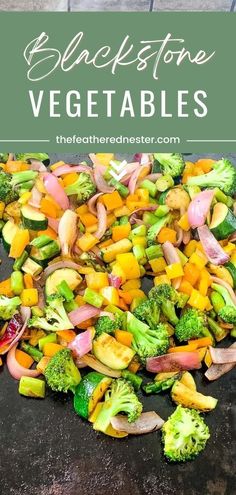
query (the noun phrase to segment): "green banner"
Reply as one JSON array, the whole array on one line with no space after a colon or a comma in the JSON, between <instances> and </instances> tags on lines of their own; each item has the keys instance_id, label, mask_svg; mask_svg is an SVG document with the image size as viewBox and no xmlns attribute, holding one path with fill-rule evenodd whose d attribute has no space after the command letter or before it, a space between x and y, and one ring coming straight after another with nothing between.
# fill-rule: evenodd
<instances>
[{"instance_id":1,"label":"green banner","mask_svg":"<svg viewBox=\"0 0 236 495\"><path fill-rule=\"evenodd\" d=\"M0 63L2 68L0 96L1 119L0 124L0 148L4 151L46 150L63 152L122 151L169 151L200 152L213 151L217 152L236 151L235 117L236 113L235 82L236 36L236 15L224 13L103 13L5 13L0 13L1 27Z\"/></svg>"}]
</instances>

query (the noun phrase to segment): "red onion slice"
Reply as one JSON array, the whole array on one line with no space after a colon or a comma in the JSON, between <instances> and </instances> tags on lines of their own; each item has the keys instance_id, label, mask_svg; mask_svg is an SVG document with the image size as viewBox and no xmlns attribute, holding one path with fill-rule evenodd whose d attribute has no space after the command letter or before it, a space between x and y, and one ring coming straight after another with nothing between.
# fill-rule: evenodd
<instances>
[{"instance_id":1,"label":"red onion slice","mask_svg":"<svg viewBox=\"0 0 236 495\"><path fill-rule=\"evenodd\" d=\"M199 357L199 353L195 351L192 352L183 352L167 354L150 358L147 359L146 364L146 370L154 373L165 372L179 371L186 370L198 369L202 366Z\"/></svg>"},{"instance_id":2,"label":"red onion slice","mask_svg":"<svg viewBox=\"0 0 236 495\"><path fill-rule=\"evenodd\" d=\"M148 165L138 165L136 169L132 174L130 178L128 186L130 194L134 194L136 187L136 186L139 176L143 170L143 167L147 168L147 172L146 176L149 172L150 168Z\"/></svg>"},{"instance_id":3,"label":"red onion slice","mask_svg":"<svg viewBox=\"0 0 236 495\"><path fill-rule=\"evenodd\" d=\"M16 333L14 338L14 334L13 332L11 340L6 342L7 347L3 349L0 353L2 355L6 354L19 340L23 334L27 326L27 324L31 314L31 311L29 307L27 307L21 306L20 315L19 314L20 318L18 321L16 319ZM11 323L11 319L8 324L9 326ZM14 316L17 317L18 313Z\"/></svg>"},{"instance_id":4,"label":"red onion slice","mask_svg":"<svg viewBox=\"0 0 236 495\"><path fill-rule=\"evenodd\" d=\"M162 245L164 256L168 265L176 263L181 263L181 261L177 252L175 248L172 244L171 242L167 241ZM179 277L172 280L172 284L175 289L178 289L181 283L182 277Z\"/></svg>"},{"instance_id":5,"label":"red onion slice","mask_svg":"<svg viewBox=\"0 0 236 495\"><path fill-rule=\"evenodd\" d=\"M106 232L107 224L107 214L105 206L101 203L97 203L97 210L98 226L97 230L94 234L94 235L97 239L101 239L105 233Z\"/></svg>"},{"instance_id":6,"label":"red onion slice","mask_svg":"<svg viewBox=\"0 0 236 495\"><path fill-rule=\"evenodd\" d=\"M82 332L75 337L68 345L68 346L72 351L74 355L78 358L81 358L86 354L92 350L92 333L90 329L86 329L88 330Z\"/></svg>"},{"instance_id":7,"label":"red onion slice","mask_svg":"<svg viewBox=\"0 0 236 495\"><path fill-rule=\"evenodd\" d=\"M47 171L47 167L43 164L43 162L35 160L31 160L30 163L30 169L36 171L43 172Z\"/></svg>"},{"instance_id":8,"label":"red onion slice","mask_svg":"<svg viewBox=\"0 0 236 495\"><path fill-rule=\"evenodd\" d=\"M34 186L31 191L31 197L29 201L29 205L35 208L39 208L40 206L41 201L42 197L42 193L38 190L36 186Z\"/></svg>"},{"instance_id":9,"label":"red onion slice","mask_svg":"<svg viewBox=\"0 0 236 495\"><path fill-rule=\"evenodd\" d=\"M111 423L113 428L119 431L123 431L129 434L137 435L149 433L157 430L161 428L164 424L164 420L158 415L153 411L148 412L143 412L140 416L135 422L129 423L125 416L119 414L111 419Z\"/></svg>"},{"instance_id":10,"label":"red onion slice","mask_svg":"<svg viewBox=\"0 0 236 495\"><path fill-rule=\"evenodd\" d=\"M91 213L95 215L97 215L97 211L96 204L98 199L103 193L101 192L99 193L98 193L91 197L88 202L88 208Z\"/></svg>"},{"instance_id":11,"label":"red onion slice","mask_svg":"<svg viewBox=\"0 0 236 495\"><path fill-rule=\"evenodd\" d=\"M236 365L236 349L230 347L226 348L214 348L210 345L209 350L211 355L212 361L215 364L224 364L235 363Z\"/></svg>"},{"instance_id":12,"label":"red onion slice","mask_svg":"<svg viewBox=\"0 0 236 495\"><path fill-rule=\"evenodd\" d=\"M139 208L134 212L130 214L129 218L129 222L132 224L136 223L137 219L137 214L140 214L141 212L148 211L153 211L157 210L158 206L159 205L147 205L149 206Z\"/></svg>"},{"instance_id":13,"label":"red onion slice","mask_svg":"<svg viewBox=\"0 0 236 495\"><path fill-rule=\"evenodd\" d=\"M8 370L11 375L14 379L19 380L23 376L34 377L34 378L38 377L41 373L41 371L36 369L27 369L20 365L16 359L15 354L17 346L17 344L15 344L9 351L7 355L7 364Z\"/></svg>"},{"instance_id":14,"label":"red onion slice","mask_svg":"<svg viewBox=\"0 0 236 495\"><path fill-rule=\"evenodd\" d=\"M58 167L52 172L55 176L59 177L62 175L64 175L70 173L76 173L85 172L90 174L91 176L92 174L92 168L87 165L80 164L78 165L69 164L65 164Z\"/></svg>"},{"instance_id":15,"label":"red onion slice","mask_svg":"<svg viewBox=\"0 0 236 495\"><path fill-rule=\"evenodd\" d=\"M236 363L234 362L235 363L219 364L212 364L208 369L205 374L206 378L210 381L213 381L219 378L231 370L235 367ZM236 348L236 342L234 342L229 348L229 349Z\"/></svg>"},{"instance_id":16,"label":"red onion slice","mask_svg":"<svg viewBox=\"0 0 236 495\"><path fill-rule=\"evenodd\" d=\"M208 259L212 264L217 265L222 265L229 261L229 255L225 253L225 252L207 226L208 225L203 225L197 229L200 241L203 247L205 253Z\"/></svg>"},{"instance_id":17,"label":"red onion slice","mask_svg":"<svg viewBox=\"0 0 236 495\"><path fill-rule=\"evenodd\" d=\"M45 188L47 191L55 200L62 209L65 210L69 208L69 200L63 188L60 184L57 178L57 177L50 173L44 173L46 174L42 174Z\"/></svg>"},{"instance_id":18,"label":"red onion slice","mask_svg":"<svg viewBox=\"0 0 236 495\"><path fill-rule=\"evenodd\" d=\"M99 315L100 313L100 309L96 308L95 307L88 304L86 304L74 310L69 313L68 316L71 322L74 326L78 325L86 320L94 317Z\"/></svg>"},{"instance_id":19,"label":"red onion slice","mask_svg":"<svg viewBox=\"0 0 236 495\"><path fill-rule=\"evenodd\" d=\"M94 178L96 186L99 192L108 193L114 192L115 188L108 185L102 174L101 168L97 166L96 166L94 170Z\"/></svg>"},{"instance_id":20,"label":"red onion slice","mask_svg":"<svg viewBox=\"0 0 236 495\"><path fill-rule=\"evenodd\" d=\"M188 209L188 219L189 223L192 228L196 228L202 226L205 222L208 214L210 210L211 204L214 197L215 190L207 190L202 191L194 197L194 198L190 203Z\"/></svg>"}]
</instances>

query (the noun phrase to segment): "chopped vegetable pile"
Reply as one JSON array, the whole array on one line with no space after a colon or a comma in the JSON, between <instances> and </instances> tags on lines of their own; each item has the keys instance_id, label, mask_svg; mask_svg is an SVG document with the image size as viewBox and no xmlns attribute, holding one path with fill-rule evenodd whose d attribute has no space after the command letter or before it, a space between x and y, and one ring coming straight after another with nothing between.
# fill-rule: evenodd
<instances>
[{"instance_id":1,"label":"chopped vegetable pile","mask_svg":"<svg viewBox=\"0 0 236 495\"><path fill-rule=\"evenodd\" d=\"M236 256L236 201L236 170L227 158L219 161L204 158L193 163L184 160L181 154L136 154L132 163L127 163L125 174L119 182L113 178L112 165L119 163L112 154L89 154L91 164L70 165L60 162L51 165L47 153L0 154L0 226L3 245L13 263L11 277L0 282L0 356L5 356L9 372L19 383L19 393L27 397L44 398L46 387L60 393L69 393L73 397L75 413L89 421L95 430L116 438L147 433L161 428L164 454L169 461L190 461L204 449L210 433L202 415L217 407L217 398L204 395L195 388L194 371L201 369L209 381L217 379L236 366ZM154 411L142 412L144 395L167 393L177 407L171 416L164 420ZM154 284L147 294L142 289L142 277L148 277ZM217 345L227 337L226 344Z\"/></svg>"}]
</instances>

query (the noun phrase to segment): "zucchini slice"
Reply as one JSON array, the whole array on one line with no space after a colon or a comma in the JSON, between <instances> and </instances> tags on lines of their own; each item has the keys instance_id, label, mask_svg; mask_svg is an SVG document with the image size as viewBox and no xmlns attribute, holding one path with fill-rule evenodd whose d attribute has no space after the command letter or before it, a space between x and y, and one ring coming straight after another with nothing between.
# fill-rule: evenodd
<instances>
[{"instance_id":1,"label":"zucchini slice","mask_svg":"<svg viewBox=\"0 0 236 495\"><path fill-rule=\"evenodd\" d=\"M82 281L82 277L80 275L76 270L69 268L63 268L55 270L51 275L49 275L46 281L45 288L46 296L48 296L57 292L57 287L63 280L66 281L71 290L74 291Z\"/></svg>"},{"instance_id":2,"label":"zucchini slice","mask_svg":"<svg viewBox=\"0 0 236 495\"><path fill-rule=\"evenodd\" d=\"M224 265L226 269L227 269L231 276L233 281L233 286L235 290L236 286L236 268L234 264L231 261L229 262Z\"/></svg>"},{"instance_id":3,"label":"zucchini slice","mask_svg":"<svg viewBox=\"0 0 236 495\"><path fill-rule=\"evenodd\" d=\"M21 209L21 212L23 224L25 228L36 231L43 230L47 229L48 221L45 215L37 210L37 209L32 207L28 205L24 205Z\"/></svg>"},{"instance_id":4,"label":"zucchini slice","mask_svg":"<svg viewBox=\"0 0 236 495\"><path fill-rule=\"evenodd\" d=\"M74 408L77 414L82 417L86 419L90 416L99 401L101 400L112 381L112 378L106 376L100 373L96 372L89 372L83 379L76 388L74 399Z\"/></svg>"},{"instance_id":5,"label":"zucchini slice","mask_svg":"<svg viewBox=\"0 0 236 495\"><path fill-rule=\"evenodd\" d=\"M116 339L106 333L102 333L93 343L93 352L96 358L104 364L114 370L119 370L126 369L134 356L135 352L134 350L116 341Z\"/></svg>"},{"instance_id":6,"label":"zucchini slice","mask_svg":"<svg viewBox=\"0 0 236 495\"><path fill-rule=\"evenodd\" d=\"M10 250L11 244L13 240L13 239L20 229L19 228L15 223L10 220L8 221L7 221L2 230L2 237L3 245L6 251L9 252Z\"/></svg>"},{"instance_id":7,"label":"zucchini slice","mask_svg":"<svg viewBox=\"0 0 236 495\"><path fill-rule=\"evenodd\" d=\"M236 231L236 218L232 211L228 207L226 204L218 202L214 207L210 227L211 231L216 238L216 239L221 240L226 238L230 235Z\"/></svg>"}]
</instances>

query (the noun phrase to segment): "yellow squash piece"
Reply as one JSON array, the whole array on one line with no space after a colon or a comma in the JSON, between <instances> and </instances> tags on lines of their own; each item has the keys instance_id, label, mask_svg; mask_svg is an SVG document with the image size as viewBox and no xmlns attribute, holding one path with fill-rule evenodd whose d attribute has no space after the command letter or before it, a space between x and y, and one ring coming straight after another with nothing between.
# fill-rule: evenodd
<instances>
[{"instance_id":1,"label":"yellow squash piece","mask_svg":"<svg viewBox=\"0 0 236 495\"><path fill-rule=\"evenodd\" d=\"M216 407L218 400L210 396L206 396L196 391L192 390L179 381L176 381L173 386L171 391L171 395L172 399L176 404L180 404L184 407L191 408L201 411L205 412L213 410Z\"/></svg>"},{"instance_id":2,"label":"yellow squash piece","mask_svg":"<svg viewBox=\"0 0 236 495\"><path fill-rule=\"evenodd\" d=\"M194 391L196 391L196 384L192 375L187 371L185 372L184 372L180 380L179 379L180 383L181 383L190 389Z\"/></svg>"}]
</instances>

